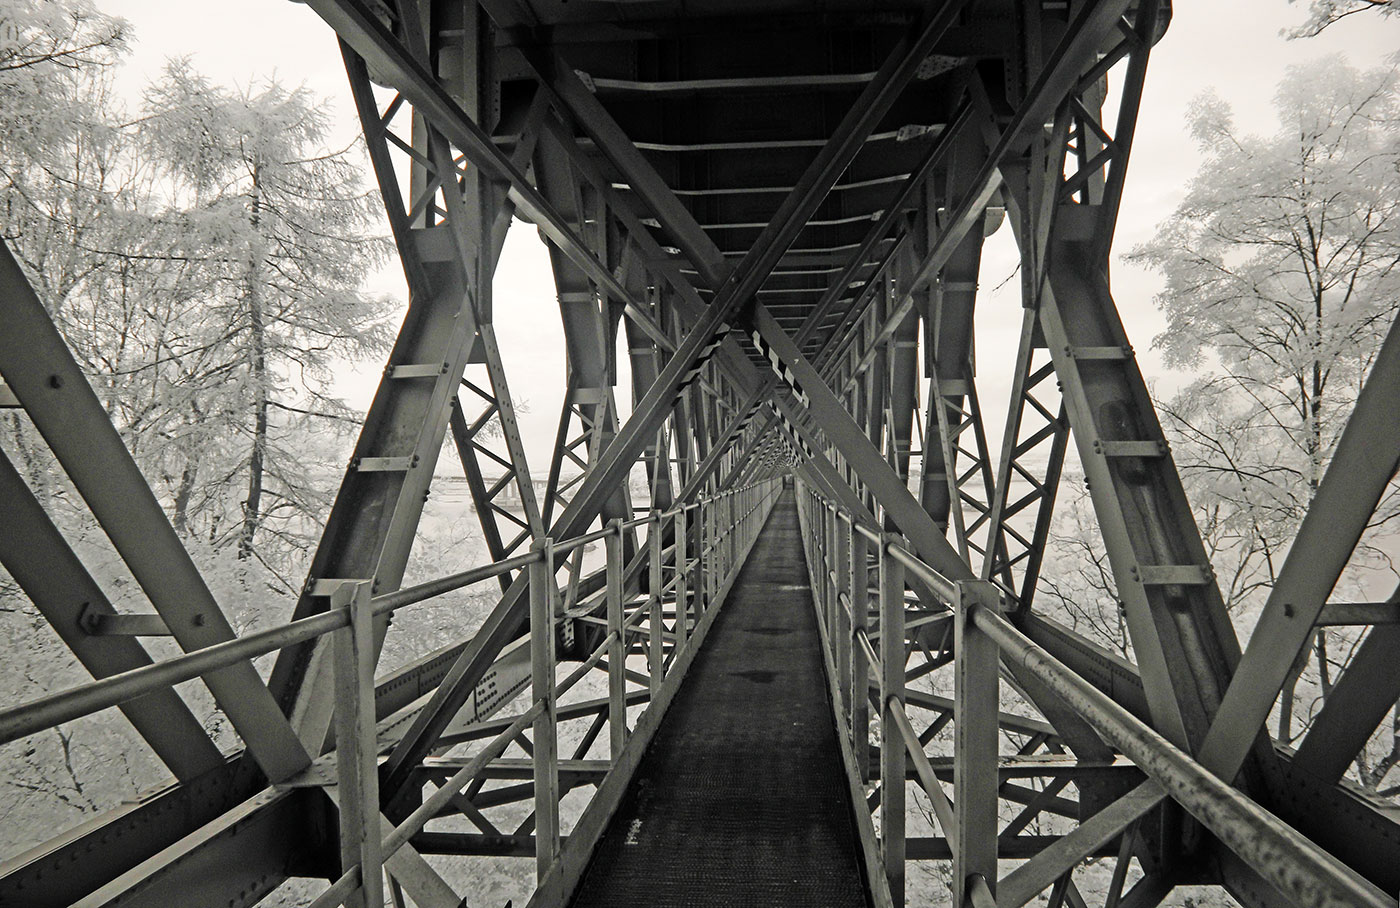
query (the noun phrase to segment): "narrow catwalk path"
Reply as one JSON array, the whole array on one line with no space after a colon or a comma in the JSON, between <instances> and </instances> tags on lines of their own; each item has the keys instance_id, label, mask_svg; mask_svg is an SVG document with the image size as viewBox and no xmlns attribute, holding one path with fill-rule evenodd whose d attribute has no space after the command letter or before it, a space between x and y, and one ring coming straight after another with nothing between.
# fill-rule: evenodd
<instances>
[{"instance_id":1,"label":"narrow catwalk path","mask_svg":"<svg viewBox=\"0 0 1400 908\"><path fill-rule=\"evenodd\" d=\"M792 492L780 498L697 658L649 747L610 826L597 847L572 904L577 908L633 906L868 906L848 788L841 763Z\"/></svg>"}]
</instances>

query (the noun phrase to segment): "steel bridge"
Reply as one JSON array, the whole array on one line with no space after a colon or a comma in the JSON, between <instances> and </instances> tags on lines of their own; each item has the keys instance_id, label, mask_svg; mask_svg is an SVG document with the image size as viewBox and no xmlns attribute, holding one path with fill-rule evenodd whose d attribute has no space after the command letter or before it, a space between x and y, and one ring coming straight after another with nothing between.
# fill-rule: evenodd
<instances>
[{"instance_id":1,"label":"steel bridge","mask_svg":"<svg viewBox=\"0 0 1400 908\"><path fill-rule=\"evenodd\" d=\"M1392 331L1246 650L1241 651L1111 292L1107 268L1148 60L1171 15L1163 0L307 0L335 33L411 294L408 310L290 621L238 637L15 262L0 256L0 368L9 405L26 411L156 610L118 615L7 459L0 457L0 560L96 681L0 710L4 743L115 706L174 777L167 786L70 831L35 830L36 847L0 868L0 905L254 905L294 877L323 880L315 905L490 905L458 870L483 856L534 858L535 904L905 904L908 867L943 862L955 905L1155 906L1179 886L1221 886L1244 906L1393 906L1400 883L1398 814L1342 777L1398 696L1395 605L1329 603L1331 590L1395 469L1400 442L1400 335ZM496 339L491 277L513 218L533 224L548 243L567 345L568 385L543 495L536 491ZM1071 439L1082 463L1137 661L1126 663L1037 611L1036 598L1052 507ZM432 582L404 587L405 562L448 433L464 467L492 561ZM1298 747L1276 745L1263 724L1317 624L1373 625ZM481 580L498 586L494 608L449 646L382 676L375 667L394 613ZM973 370L973 319L983 238L1000 226L1014 234L1021 260L1018 344ZM199 677L247 748L220 753L173 686ZM978 374L1008 376L1012 393L985 425ZM172 636L185 655L152 661L143 637ZM1100 892L1076 882L1088 861L1113 868ZM627 477L644 463L651 500L632 501ZM277 653L268 677L251 660ZM616 388L624 355L633 387Z\"/></svg>"}]
</instances>

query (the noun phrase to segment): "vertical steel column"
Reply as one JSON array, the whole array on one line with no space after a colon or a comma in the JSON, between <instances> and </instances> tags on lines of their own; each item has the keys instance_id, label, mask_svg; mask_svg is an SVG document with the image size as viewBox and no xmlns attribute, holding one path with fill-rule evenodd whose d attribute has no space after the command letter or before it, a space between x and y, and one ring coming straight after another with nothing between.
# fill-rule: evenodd
<instances>
[{"instance_id":1,"label":"vertical steel column","mask_svg":"<svg viewBox=\"0 0 1400 908\"><path fill-rule=\"evenodd\" d=\"M830 592L829 555L831 547L831 530L832 510L829 502L821 501L818 512L819 516L818 524L816 569L818 586L815 592L819 609L820 620L828 627L830 626Z\"/></svg>"},{"instance_id":2,"label":"vertical steel column","mask_svg":"<svg viewBox=\"0 0 1400 908\"><path fill-rule=\"evenodd\" d=\"M743 541L739 532L742 514L741 505L741 499L738 494L731 494L731 500L732 522L735 528L730 542L730 575L737 573L742 555L742 549Z\"/></svg>"},{"instance_id":3,"label":"vertical steel column","mask_svg":"<svg viewBox=\"0 0 1400 908\"><path fill-rule=\"evenodd\" d=\"M533 772L535 811L537 880L542 881L559 852L560 847L558 806L559 792L556 731L557 709L554 690L555 674L555 646L552 591L556 588L552 537L545 537L533 546L540 559L529 565L529 588L532 702L544 705L533 724Z\"/></svg>"},{"instance_id":4,"label":"vertical steel column","mask_svg":"<svg viewBox=\"0 0 1400 908\"><path fill-rule=\"evenodd\" d=\"M703 615L704 605L704 587L703 556L704 546L702 505L697 501L684 506L688 516L686 520L688 565L688 590L693 598L692 609L697 625Z\"/></svg>"},{"instance_id":5,"label":"vertical steel column","mask_svg":"<svg viewBox=\"0 0 1400 908\"><path fill-rule=\"evenodd\" d=\"M837 530L831 565L836 581L833 597L832 621L829 635L833 658L837 673L837 687L840 692L850 691L850 675L849 652L851 641L851 627L839 598L845 593L854 613L854 597L850 592L849 554L854 526L844 513L834 512ZM842 716L842 704L836 703L837 716Z\"/></svg>"},{"instance_id":6,"label":"vertical steel column","mask_svg":"<svg viewBox=\"0 0 1400 908\"><path fill-rule=\"evenodd\" d=\"M689 634L689 595L687 579L688 567L686 507L678 507L674 513L673 525L674 550L673 555L676 608L676 648L683 648L687 642Z\"/></svg>"},{"instance_id":7,"label":"vertical steel column","mask_svg":"<svg viewBox=\"0 0 1400 908\"><path fill-rule=\"evenodd\" d=\"M334 634L335 723L338 746L336 750L341 868L360 867L359 887L346 903L349 908L380 908L383 904L383 884L374 697L375 645L371 605L372 580L348 580L336 582L330 593L330 608L348 610L350 624Z\"/></svg>"},{"instance_id":8,"label":"vertical steel column","mask_svg":"<svg viewBox=\"0 0 1400 908\"><path fill-rule=\"evenodd\" d=\"M185 652L234 639L233 629L49 315L6 245L0 246L0 372L136 580ZM240 662L204 676L203 680L260 767L272 782L284 780L308 766L310 757L251 663Z\"/></svg>"},{"instance_id":9,"label":"vertical steel column","mask_svg":"<svg viewBox=\"0 0 1400 908\"><path fill-rule=\"evenodd\" d=\"M993 891L997 880L998 720L998 646L973 626L973 612L980 608L998 610L998 591L990 581L958 581L955 607L954 794L957 846L954 850L953 885L955 906L968 905L968 895L977 884L973 878L980 876Z\"/></svg>"},{"instance_id":10,"label":"vertical steel column","mask_svg":"<svg viewBox=\"0 0 1400 908\"><path fill-rule=\"evenodd\" d=\"M610 747L611 759L616 763L622 752L627 738L626 709L626 686L625 667L627 646L625 641L622 603L623 587L622 527L620 520L614 519L608 525L609 532L604 538L606 558L606 606L608 631L610 638L608 653Z\"/></svg>"},{"instance_id":11,"label":"vertical steel column","mask_svg":"<svg viewBox=\"0 0 1400 908\"><path fill-rule=\"evenodd\" d=\"M719 591L726 573L726 564L724 555L725 533L724 529L726 508L723 495L715 494L713 501L713 519L712 530L715 555L714 566L714 574L712 578L713 590L713 596L717 600L719 596Z\"/></svg>"},{"instance_id":12,"label":"vertical steel column","mask_svg":"<svg viewBox=\"0 0 1400 908\"><path fill-rule=\"evenodd\" d=\"M699 501L701 521L701 562L702 582L704 589L704 605L707 610L713 604L715 587L716 555L714 543L715 508L713 499Z\"/></svg>"},{"instance_id":13,"label":"vertical steel column","mask_svg":"<svg viewBox=\"0 0 1400 908\"><path fill-rule=\"evenodd\" d=\"M905 709L904 669L905 657L904 608L905 568L888 552L889 546L898 538L891 534L883 534L879 553L881 690L881 831L883 860L893 903L898 908L904 904L905 822L905 743L898 729L894 713Z\"/></svg>"},{"instance_id":14,"label":"vertical steel column","mask_svg":"<svg viewBox=\"0 0 1400 908\"><path fill-rule=\"evenodd\" d=\"M649 552L649 618L648 675L652 703L658 702L662 683L663 665L663 642L664 630L662 596L663 581L662 558L662 523L659 511L652 509L648 523L647 543Z\"/></svg>"},{"instance_id":15,"label":"vertical steel column","mask_svg":"<svg viewBox=\"0 0 1400 908\"><path fill-rule=\"evenodd\" d=\"M728 533L726 549L726 569L725 574L726 578L732 576L736 567L738 542L736 529L738 521L738 503L736 494L732 491L727 494L727 521Z\"/></svg>"},{"instance_id":16,"label":"vertical steel column","mask_svg":"<svg viewBox=\"0 0 1400 908\"><path fill-rule=\"evenodd\" d=\"M868 544L866 538L858 532L852 532L848 569L849 573L848 586L851 592L852 619L851 634L848 644L850 656L849 670L850 686L848 690L852 741L856 764L862 783L870 779L869 750L869 666L864 647L860 645L856 636L867 629L869 608L869 589Z\"/></svg>"}]
</instances>

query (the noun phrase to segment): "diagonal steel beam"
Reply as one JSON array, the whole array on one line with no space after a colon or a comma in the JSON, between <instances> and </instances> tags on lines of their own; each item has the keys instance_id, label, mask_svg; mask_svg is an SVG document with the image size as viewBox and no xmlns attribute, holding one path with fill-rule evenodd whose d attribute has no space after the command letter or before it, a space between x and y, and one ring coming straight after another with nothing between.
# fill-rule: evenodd
<instances>
[{"instance_id":1,"label":"diagonal steel beam","mask_svg":"<svg viewBox=\"0 0 1400 908\"><path fill-rule=\"evenodd\" d=\"M521 216L535 224L547 238L594 281L620 300L628 300L629 294L608 267L600 261L563 215L531 183L522 169L494 144L490 136L468 115L443 86L388 29L363 0L307 0L309 4L372 69L399 90L404 99L440 133L492 179L508 184L507 198Z\"/></svg>"},{"instance_id":2,"label":"diagonal steel beam","mask_svg":"<svg viewBox=\"0 0 1400 908\"><path fill-rule=\"evenodd\" d=\"M895 472L784 330L762 305L755 305L750 316L756 332L794 374L807 400L807 407L828 438L861 476L885 510L915 547L920 557L941 573L952 579L974 579L971 569L947 541L928 512L924 510Z\"/></svg>"},{"instance_id":3,"label":"diagonal steel beam","mask_svg":"<svg viewBox=\"0 0 1400 908\"><path fill-rule=\"evenodd\" d=\"M986 207L1001 186L1000 166L1033 136L1076 83L1088 61L1121 19L1130 4L1124 0L1098 0L1084 6L1025 99L1002 130L983 163L968 183L969 189L951 213L933 246L922 260L904 290L903 299L889 314L880 333L868 347L872 351L890 336L914 305L913 293L933 278L980 219ZM993 112L984 92L980 92L976 105L989 120ZM843 386L843 393L853 387L856 379L854 373ZM969 81L974 89L981 87L979 81L974 79Z\"/></svg>"},{"instance_id":4,"label":"diagonal steel beam","mask_svg":"<svg viewBox=\"0 0 1400 908\"><path fill-rule=\"evenodd\" d=\"M667 415L678 388L702 357L724 342L733 313L752 298L833 185L966 1L952 0L914 36L905 38L866 88L760 236L759 240L721 287L631 415L586 476L577 494L551 529L551 534L561 538L582 531L598 512ZM406 55L386 28L358 0L311 0L312 7L367 59L372 55L375 63L423 113L473 160L510 181L512 200L585 271L602 271L596 282L619 300L628 298L624 287L599 263L550 206L419 65ZM468 695L495 653L523 627L523 583L519 578L447 675L431 702L417 717L385 766L385 789L392 798L403 790L414 767ZM571 239L581 247L578 258L560 243Z\"/></svg>"},{"instance_id":5,"label":"diagonal steel beam","mask_svg":"<svg viewBox=\"0 0 1400 908\"><path fill-rule=\"evenodd\" d=\"M690 369L690 362L678 363L688 343L698 350L701 341L709 341L714 331L724 325L730 314L752 297L777 264L779 260L879 120L955 16L962 3L950 3L924 27L917 39L904 41L859 98L822 153L818 155L738 267L716 290L715 300L661 375L650 393L639 403L614 444L637 444L629 435L635 424L644 431L660 410L662 400L675 393L667 373ZM657 205L675 217L684 216L678 228L694 235L694 221L682 210L666 205L664 199ZM595 486L618 481L606 471L594 481ZM627 174L638 185L651 185L656 180L638 179L636 174ZM575 502L584 498L590 484L587 479ZM649 165L639 157L633 164L649 171ZM622 467L614 463L611 472L627 468L634 455ZM707 329L703 338L696 337L701 328Z\"/></svg>"},{"instance_id":6,"label":"diagonal steel beam","mask_svg":"<svg viewBox=\"0 0 1400 908\"><path fill-rule=\"evenodd\" d=\"M705 285L715 287L720 286L731 271L721 252L637 148L600 101L583 83L571 65L556 51L551 53L541 48L524 48L522 58L534 69L543 91L549 93L558 109L582 129L625 178L631 190L639 196L696 269Z\"/></svg>"},{"instance_id":7,"label":"diagonal steel beam","mask_svg":"<svg viewBox=\"0 0 1400 908\"><path fill-rule=\"evenodd\" d=\"M870 454L875 449L834 398L824 402L825 419L843 420L851 425L843 425L841 436L845 443L847 456L859 460L865 470L874 470L878 475L876 482L884 496L877 494L881 499L890 498L886 506L904 515L899 522L912 535L918 536L921 553L950 571L957 571L952 562L954 556L934 525L895 476L884 475L892 472L876 450L872 460ZM718 254L717 250L668 190L658 197L648 198L646 187L652 187L653 193L666 189L648 163L632 147L630 155L624 153L630 144L613 123L614 128L600 133L605 141L610 142L615 165L620 158L625 161L624 175L635 188L642 187L642 195L659 219L666 216L670 221L669 228L693 238L694 242L702 250L698 254L705 259ZM759 253L757 260L759 265L746 267L754 257L753 250L742 262L728 282L716 288L716 299L711 309L726 305L725 296L728 291L732 296L735 285L749 291L743 278L752 282L752 290L756 290L802 225L795 220L800 215L804 224L816 202L798 199L796 190L766 229L755 248ZM955 129L946 131L926 157L924 163L906 183L897 199L905 201L949 145L949 136L955 133ZM872 248L880 235L879 228L888 229L901 206L892 206L886 217L868 236L862 247ZM759 305L755 303L755 318L770 319L769 332L764 332L766 341L774 330L789 342L786 335ZM555 74L556 80L575 95L580 91L586 95L586 89L570 87L577 78L569 71L564 75ZM588 115L605 117L606 113L596 101L584 101L577 99ZM915 47L920 48L926 42L930 44L937 38L931 36L937 21L927 27L921 40ZM802 190L807 177L820 167L831 168L819 158L797 186ZM773 387L774 379L765 378L765 387L751 397L749 404L756 402L763 390ZM966 110L955 119L955 125L961 126L966 121ZM879 77L866 94L879 94ZM817 319L809 319L803 329L815 330ZM769 251L765 253L761 251L766 236L770 241ZM867 115L866 120L873 123L874 119ZM858 102L855 109L860 110L862 104ZM808 384L822 384L819 380ZM968 571L964 563L962 573ZM834 180L835 176L831 175L827 179ZM737 285L734 278L740 278Z\"/></svg>"},{"instance_id":8,"label":"diagonal steel beam","mask_svg":"<svg viewBox=\"0 0 1400 908\"><path fill-rule=\"evenodd\" d=\"M458 235L451 223L407 230L410 248L434 261L431 285L414 284L403 324L387 360L390 366L379 383L357 440L351 466L338 491L308 571L308 577L373 577L382 592L400 585L449 420L449 412L477 334L472 275L462 264ZM280 653L269 681L308 747L320 753L327 738L334 701L324 644L308 642ZM325 609L325 599L311 595L309 588L300 596L292 615L298 619ZM406 469L360 469L360 463L395 457ZM347 71L355 85L359 61L347 54ZM398 179L392 171L376 171L381 187ZM428 368L407 373L418 377L398 378L397 366ZM359 109L362 119L379 117L372 103ZM440 137L430 140L439 161L445 156ZM376 622L377 641L381 644L388 625Z\"/></svg>"},{"instance_id":9,"label":"diagonal steel beam","mask_svg":"<svg viewBox=\"0 0 1400 908\"><path fill-rule=\"evenodd\" d=\"M98 679L152 663L149 654L135 637L96 637L83 629L86 613L115 614L108 600L46 513L4 452L0 450L0 527L0 562L93 677ZM185 703L174 690L160 690L120 705L120 709L140 735L178 779L185 782L222 766L225 760Z\"/></svg>"},{"instance_id":10,"label":"diagonal steel beam","mask_svg":"<svg viewBox=\"0 0 1400 908\"><path fill-rule=\"evenodd\" d=\"M997 889L997 908L1021 908L1102 846L1114 841L1133 823L1167 797L1165 791L1155 781L1145 781L1107 807L1098 812L1000 880Z\"/></svg>"},{"instance_id":11,"label":"diagonal steel beam","mask_svg":"<svg viewBox=\"0 0 1400 908\"><path fill-rule=\"evenodd\" d=\"M899 192L878 221L874 224L842 270L829 282L828 287L812 309L807 322L794 338L800 347L817 331L822 321L834 308L861 268L867 265L878 244L887 236L915 198L915 194L925 185L929 176L944 160L972 116L972 106L964 104L957 111L920 162L901 185Z\"/></svg>"},{"instance_id":12,"label":"diagonal steel beam","mask_svg":"<svg viewBox=\"0 0 1400 908\"><path fill-rule=\"evenodd\" d=\"M577 171L592 183L606 200L609 208L622 223L646 260L654 262L653 269L675 289L674 309L692 324L704 317L706 305L693 286L676 265L664 257L656 240L623 200L618 199L594 166L582 153L572 135L563 124L552 120L547 124L554 140L571 155ZM750 411L772 393L778 382L776 373L758 371L731 335L725 337L717 351L718 363L738 388L749 390L736 410L741 414ZM721 464L725 451L719 447L706 447L701 461L688 481L680 500L687 500L701 489L712 472ZM817 447L817 440L803 422L793 428L811 445ZM847 505L859 505L859 500L842 496L838 489L831 489ZM815 316L809 316L803 327L808 330L816 325Z\"/></svg>"},{"instance_id":13,"label":"diagonal steel beam","mask_svg":"<svg viewBox=\"0 0 1400 908\"><path fill-rule=\"evenodd\" d=\"M95 394L7 246L0 248L0 318L6 329L0 332L0 373L22 405L182 648L189 651L232 639L234 632ZM283 780L308 765L310 758L251 662L242 662L209 674L204 681L266 775L273 780Z\"/></svg>"},{"instance_id":14,"label":"diagonal steel beam","mask_svg":"<svg viewBox=\"0 0 1400 908\"><path fill-rule=\"evenodd\" d=\"M1200 751L1200 762L1225 778L1232 778L1244 763L1295 660L1313 634L1322 609L1400 463L1400 385L1400 323L1393 323L1344 429L1331 462L1297 534L1245 652L1241 658Z\"/></svg>"},{"instance_id":15,"label":"diagonal steel beam","mask_svg":"<svg viewBox=\"0 0 1400 908\"><path fill-rule=\"evenodd\" d=\"M1293 763L1294 769L1302 769L1328 782L1339 781L1364 747L1386 714L1394 709L1400 696L1400 672L1395 671L1395 654L1400 651L1400 624L1379 624L1371 628L1323 704L1298 748ZM1388 599L1391 604L1400 603L1400 587Z\"/></svg>"}]
</instances>

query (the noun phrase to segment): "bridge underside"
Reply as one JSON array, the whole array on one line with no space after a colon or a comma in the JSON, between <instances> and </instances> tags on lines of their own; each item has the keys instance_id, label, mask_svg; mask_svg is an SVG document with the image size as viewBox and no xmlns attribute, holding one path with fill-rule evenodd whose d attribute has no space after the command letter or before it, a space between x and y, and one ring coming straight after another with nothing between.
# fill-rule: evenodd
<instances>
[{"instance_id":1,"label":"bridge underside","mask_svg":"<svg viewBox=\"0 0 1400 908\"><path fill-rule=\"evenodd\" d=\"M1400 339L1391 334L1246 652L1241 651L1109 286L1108 262L1149 54L1171 18L1164 0L876 2L307 0L335 32L411 295L408 310L289 625L235 644L235 634L16 264L0 260L0 374L150 598L154 616L79 625L75 609L107 602L8 460L0 456L0 560L100 685L0 713L5 743L115 704L172 775L171 786L44 843L0 869L0 905L253 905L294 877L333 883L316 904L478 905L481 875L533 857L534 905L567 902L654 735L704 642L785 477L795 477L860 859L873 905L904 903L907 861L950 862L957 904L1083 903L1086 861L1113 858L1108 905L1154 906L1179 885L1222 886L1243 905L1392 904L1400 885L1400 823L1342 777L1400 693L1385 665L1393 617L1347 612L1372 629L1337 682L1337 699L1295 751L1275 746L1263 727L1394 469L1400 445ZM532 223L550 247L569 372L554 448L526 451L493 327L513 313L492 303L492 278L512 219ZM1036 611L1037 589L1058 483L1071 441L1077 448L1137 663L1123 661ZM404 572L444 438L453 439L493 565L405 589ZM443 649L376 677L393 612L482 579L497 586L492 608ZM1009 230L1021 256L1017 345L972 361L983 239ZM247 751L221 755L172 686L200 676ZM144 634L170 635L188 655L149 669ZM1012 392L986 428L977 387L992 375ZM627 477L644 468L648 501L633 501ZM250 661L275 651L267 678Z\"/></svg>"}]
</instances>

